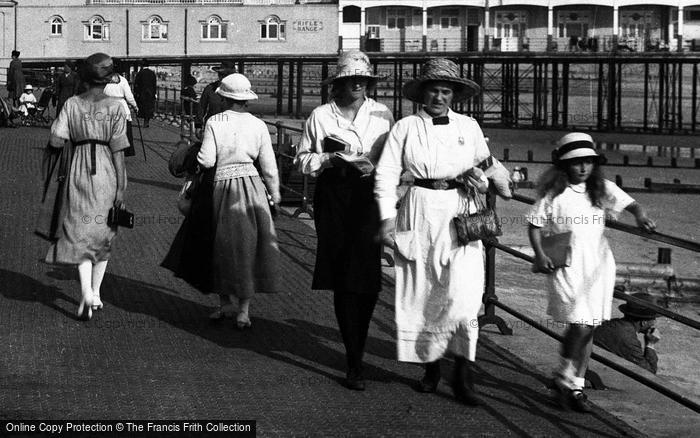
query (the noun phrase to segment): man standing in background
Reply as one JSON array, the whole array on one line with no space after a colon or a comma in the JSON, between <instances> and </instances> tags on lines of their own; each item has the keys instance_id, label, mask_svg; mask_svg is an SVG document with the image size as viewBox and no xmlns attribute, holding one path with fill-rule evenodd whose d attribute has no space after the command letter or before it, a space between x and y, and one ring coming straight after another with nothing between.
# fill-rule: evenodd
<instances>
[{"instance_id":1,"label":"man standing in background","mask_svg":"<svg viewBox=\"0 0 700 438\"><path fill-rule=\"evenodd\" d=\"M63 72L58 77L56 81L56 95L57 99L56 108L56 117L57 117L67 99L78 93L79 79L73 68L73 62L66 60L63 67Z\"/></svg>"},{"instance_id":2,"label":"man standing in background","mask_svg":"<svg viewBox=\"0 0 700 438\"><path fill-rule=\"evenodd\" d=\"M144 127L149 127L149 123L154 114L155 98L157 91L157 80L155 72L148 67L148 62L145 58L142 62L142 68L137 74L134 81L134 92L139 110L138 116L144 118Z\"/></svg>"},{"instance_id":3,"label":"man standing in background","mask_svg":"<svg viewBox=\"0 0 700 438\"><path fill-rule=\"evenodd\" d=\"M8 98L14 106L18 106L18 99L23 93L25 85L25 79L22 70L22 63L19 58L20 52L14 49L11 53L12 60L9 66L7 76L7 82Z\"/></svg>"}]
</instances>

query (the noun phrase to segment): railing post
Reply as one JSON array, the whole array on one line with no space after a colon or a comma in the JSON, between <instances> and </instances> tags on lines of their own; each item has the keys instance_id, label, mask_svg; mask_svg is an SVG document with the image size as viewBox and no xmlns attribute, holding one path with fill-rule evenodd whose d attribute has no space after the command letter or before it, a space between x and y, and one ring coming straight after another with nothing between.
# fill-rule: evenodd
<instances>
[{"instance_id":1,"label":"railing post","mask_svg":"<svg viewBox=\"0 0 700 438\"><path fill-rule=\"evenodd\" d=\"M499 301L495 291L495 278L496 266L495 262L496 248L492 245L485 241L484 243L486 255L485 266L485 286L482 301L484 304L484 314L478 317L479 327L480 329L489 324L495 324L498 328L501 334L506 335L512 335L513 331L501 317L495 314L495 303ZM495 195L487 195L487 202L488 206L495 210L496 206L496 199Z\"/></svg>"},{"instance_id":2,"label":"railing post","mask_svg":"<svg viewBox=\"0 0 700 438\"><path fill-rule=\"evenodd\" d=\"M284 92L283 84L284 62L278 59L277 87L277 100L276 115L281 115L283 108L283 90Z\"/></svg>"}]
</instances>

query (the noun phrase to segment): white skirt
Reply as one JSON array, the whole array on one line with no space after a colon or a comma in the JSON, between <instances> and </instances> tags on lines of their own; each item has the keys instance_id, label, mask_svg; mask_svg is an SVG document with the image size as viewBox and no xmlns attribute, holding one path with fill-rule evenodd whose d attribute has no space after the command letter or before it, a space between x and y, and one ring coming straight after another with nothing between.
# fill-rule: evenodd
<instances>
[{"instance_id":1,"label":"white skirt","mask_svg":"<svg viewBox=\"0 0 700 438\"><path fill-rule=\"evenodd\" d=\"M466 210L466 195L460 190L432 190L413 186L407 193L398 212L396 232L396 288L395 303L396 311L398 360L408 362L432 362L443 356L447 350L474 361L478 334L478 313L481 306L484 287L484 255L481 241L473 242L466 246L461 246L457 243L456 232L452 220L457 214Z\"/></svg>"}]
</instances>

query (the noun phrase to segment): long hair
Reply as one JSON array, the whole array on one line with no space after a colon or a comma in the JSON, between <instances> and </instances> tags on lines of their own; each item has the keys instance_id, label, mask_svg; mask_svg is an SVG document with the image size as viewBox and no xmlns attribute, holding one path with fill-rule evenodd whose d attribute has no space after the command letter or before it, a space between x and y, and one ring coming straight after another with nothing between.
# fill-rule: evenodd
<instances>
[{"instance_id":1,"label":"long hair","mask_svg":"<svg viewBox=\"0 0 700 438\"><path fill-rule=\"evenodd\" d=\"M565 161L547 169L538 180L536 187L538 197L543 198L548 195L554 198L562 193L569 184L568 166ZM607 195L605 188L604 175L601 167L596 161L590 176L586 181L586 191L591 202L595 207L602 208L602 201Z\"/></svg>"}]
</instances>

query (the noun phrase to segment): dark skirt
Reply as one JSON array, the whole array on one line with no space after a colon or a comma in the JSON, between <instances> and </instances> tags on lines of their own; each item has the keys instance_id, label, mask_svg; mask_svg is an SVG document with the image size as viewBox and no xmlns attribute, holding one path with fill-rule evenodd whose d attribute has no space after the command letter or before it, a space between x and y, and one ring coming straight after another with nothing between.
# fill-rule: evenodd
<instances>
[{"instance_id":1,"label":"dark skirt","mask_svg":"<svg viewBox=\"0 0 700 438\"><path fill-rule=\"evenodd\" d=\"M314 198L314 218L318 242L312 288L359 294L377 294L381 289L381 244L375 241L380 222L378 208L373 196L374 176L361 177L358 171L348 168L331 168L323 171L317 180Z\"/></svg>"},{"instance_id":2,"label":"dark skirt","mask_svg":"<svg viewBox=\"0 0 700 438\"><path fill-rule=\"evenodd\" d=\"M201 183L192 199L190 211L179 229L161 266L173 272L175 276L181 278L204 294L213 293L213 277L212 264L214 241L212 193L213 195L213 171L209 170L204 173Z\"/></svg>"}]
</instances>

